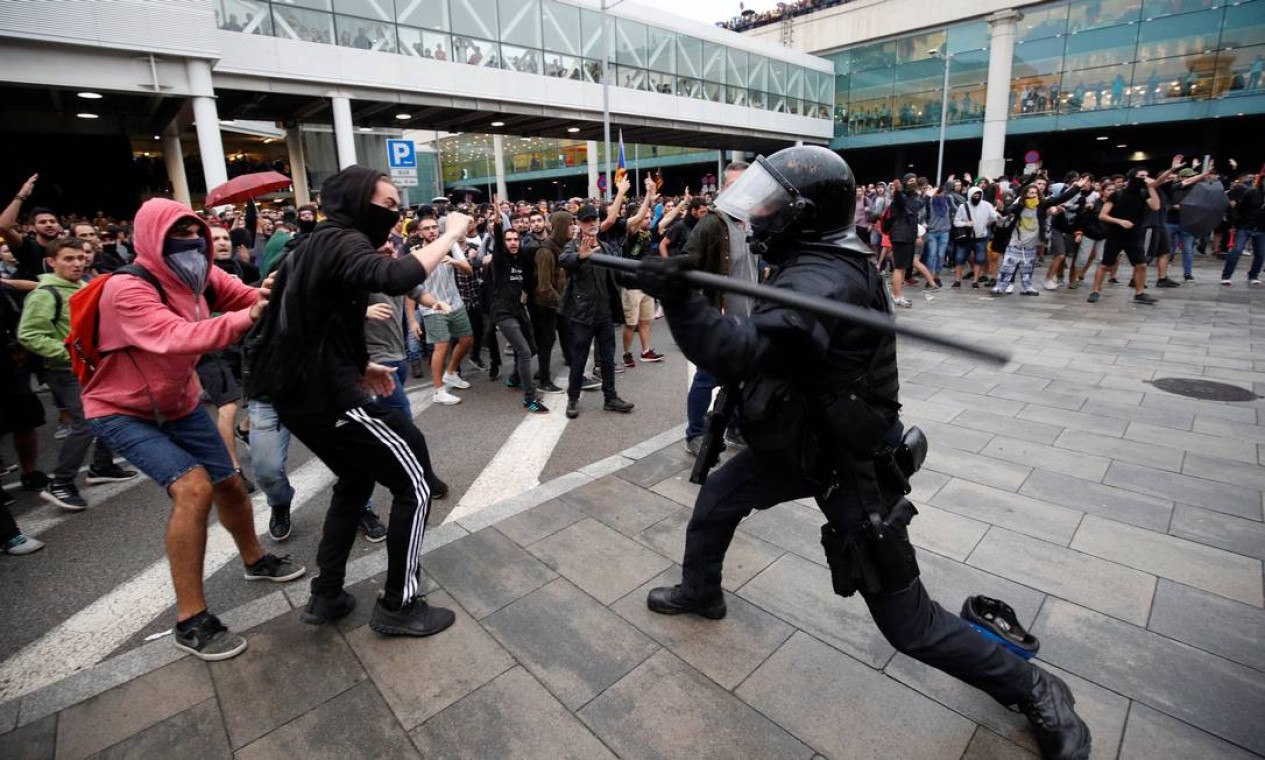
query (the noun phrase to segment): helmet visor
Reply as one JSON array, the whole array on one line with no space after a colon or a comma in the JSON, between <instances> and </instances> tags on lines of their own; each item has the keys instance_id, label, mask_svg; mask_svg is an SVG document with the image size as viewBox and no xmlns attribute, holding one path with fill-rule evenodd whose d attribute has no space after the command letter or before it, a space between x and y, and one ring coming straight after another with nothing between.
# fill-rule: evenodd
<instances>
[{"instance_id":1,"label":"helmet visor","mask_svg":"<svg viewBox=\"0 0 1265 760\"><path fill-rule=\"evenodd\" d=\"M727 188L715 199L715 206L724 213L753 227L774 231L781 229L775 222L789 219L794 196L773 176L761 161L757 159Z\"/></svg>"}]
</instances>

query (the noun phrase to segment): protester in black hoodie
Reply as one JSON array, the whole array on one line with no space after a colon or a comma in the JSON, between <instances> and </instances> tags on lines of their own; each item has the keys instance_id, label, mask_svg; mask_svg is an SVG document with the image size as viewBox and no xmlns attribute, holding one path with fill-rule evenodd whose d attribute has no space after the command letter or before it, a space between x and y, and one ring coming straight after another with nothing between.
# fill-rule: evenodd
<instances>
[{"instance_id":1,"label":"protester in black hoodie","mask_svg":"<svg viewBox=\"0 0 1265 760\"><path fill-rule=\"evenodd\" d=\"M452 611L428 606L419 591L420 551L431 494L443 485L432 475L424 438L413 422L399 409L380 402L394 390L393 369L369 362L363 324L370 292L403 295L422 283L466 229L467 217L451 214L448 231L434 242L398 259L377 252L399 219L399 191L381 172L353 165L329 178L322 189L322 208L326 217L287 257L279 269L275 285L279 307L246 340L252 393L270 395L283 424L337 475L318 553L319 575L312 580L312 597L300 619L316 625L343 617L354 608L354 598L344 591L345 567L365 505L378 482L393 493L387 540L388 569L383 593L374 610L369 626L383 634L427 636L447 628L454 620Z\"/></svg>"}]
</instances>

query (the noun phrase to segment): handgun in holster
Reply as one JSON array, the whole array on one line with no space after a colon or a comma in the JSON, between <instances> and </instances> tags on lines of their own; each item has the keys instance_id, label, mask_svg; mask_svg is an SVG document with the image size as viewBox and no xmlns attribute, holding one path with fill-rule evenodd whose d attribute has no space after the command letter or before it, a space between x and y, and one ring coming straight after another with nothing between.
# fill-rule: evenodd
<instances>
[{"instance_id":1,"label":"handgun in holster","mask_svg":"<svg viewBox=\"0 0 1265 760\"><path fill-rule=\"evenodd\" d=\"M706 481L710 470L714 468L718 461L720 453L724 446L724 436L727 426L735 411L739 395L731 392L729 388L721 386L711 409L706 416L705 429L691 472L689 480L692 484L703 485Z\"/></svg>"}]
</instances>

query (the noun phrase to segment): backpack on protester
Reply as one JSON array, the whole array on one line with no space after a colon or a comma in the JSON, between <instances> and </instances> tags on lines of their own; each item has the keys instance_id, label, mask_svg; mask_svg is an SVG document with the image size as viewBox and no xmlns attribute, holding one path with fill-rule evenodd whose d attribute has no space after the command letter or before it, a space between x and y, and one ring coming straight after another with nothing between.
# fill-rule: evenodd
<instances>
[{"instance_id":1,"label":"backpack on protester","mask_svg":"<svg viewBox=\"0 0 1265 760\"><path fill-rule=\"evenodd\" d=\"M889 235L892 229L894 223L894 219L892 213L892 206L889 202L879 218L880 229L884 235Z\"/></svg>"},{"instance_id":2,"label":"backpack on protester","mask_svg":"<svg viewBox=\"0 0 1265 760\"><path fill-rule=\"evenodd\" d=\"M973 219L969 204L964 204L966 209L966 215L971 224L967 226L959 226L953 223L951 235L952 242L956 245L965 246L973 244L976 240L975 235ZM952 217L956 218L956 211Z\"/></svg>"},{"instance_id":3,"label":"backpack on protester","mask_svg":"<svg viewBox=\"0 0 1265 760\"><path fill-rule=\"evenodd\" d=\"M70 331L64 343L70 355L71 368L83 386L87 385L98 369L107 352L101 351L99 346L100 304L107 282L115 276L124 275L139 277L155 289L164 305L170 305L165 291L158 279L146 268L138 264L130 264L119 268L113 272L96 276L86 285L74 293L69 300L70 306ZM215 299L214 289L208 284L203 294L211 306Z\"/></svg>"}]
</instances>

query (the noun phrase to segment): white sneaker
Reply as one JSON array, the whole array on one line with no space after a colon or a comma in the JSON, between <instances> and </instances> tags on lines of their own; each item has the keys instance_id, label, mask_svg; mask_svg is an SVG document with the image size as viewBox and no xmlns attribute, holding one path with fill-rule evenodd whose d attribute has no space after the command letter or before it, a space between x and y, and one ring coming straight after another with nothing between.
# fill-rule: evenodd
<instances>
[{"instance_id":1,"label":"white sneaker","mask_svg":"<svg viewBox=\"0 0 1265 760\"><path fill-rule=\"evenodd\" d=\"M36 552L44 547L44 543L32 538L20 534L8 542L3 548L4 553L17 556L30 554Z\"/></svg>"},{"instance_id":2,"label":"white sneaker","mask_svg":"<svg viewBox=\"0 0 1265 760\"><path fill-rule=\"evenodd\" d=\"M906 308L912 308L912 302L904 297L893 299L894 305L899 307Z\"/></svg>"},{"instance_id":3,"label":"white sneaker","mask_svg":"<svg viewBox=\"0 0 1265 760\"><path fill-rule=\"evenodd\" d=\"M446 388L441 388L435 392L433 399L434 403L442 405L454 405L460 403L462 399L449 392Z\"/></svg>"},{"instance_id":4,"label":"white sneaker","mask_svg":"<svg viewBox=\"0 0 1265 760\"><path fill-rule=\"evenodd\" d=\"M449 386L458 389L466 389L470 388L470 383L454 373L446 373L442 376L442 380L445 386Z\"/></svg>"},{"instance_id":5,"label":"white sneaker","mask_svg":"<svg viewBox=\"0 0 1265 760\"><path fill-rule=\"evenodd\" d=\"M1013 294L1015 291L1015 285L1011 282L1006 288L1004 292L1007 294Z\"/></svg>"},{"instance_id":6,"label":"white sneaker","mask_svg":"<svg viewBox=\"0 0 1265 760\"><path fill-rule=\"evenodd\" d=\"M1232 279L1221 279L1221 285L1225 287L1232 287Z\"/></svg>"},{"instance_id":7,"label":"white sneaker","mask_svg":"<svg viewBox=\"0 0 1265 760\"><path fill-rule=\"evenodd\" d=\"M1049 291L1055 290L1059 287L1059 283L1052 279L1047 279L1044 284L1044 288Z\"/></svg>"}]
</instances>

